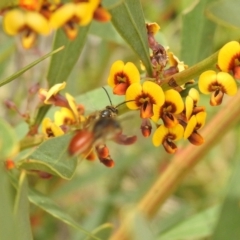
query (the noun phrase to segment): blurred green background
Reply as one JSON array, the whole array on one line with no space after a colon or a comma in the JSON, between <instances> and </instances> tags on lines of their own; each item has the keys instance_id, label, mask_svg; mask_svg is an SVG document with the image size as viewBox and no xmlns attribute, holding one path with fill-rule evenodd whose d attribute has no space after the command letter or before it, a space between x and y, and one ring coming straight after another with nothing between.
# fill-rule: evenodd
<instances>
[{"instance_id":1,"label":"blurred green background","mask_svg":"<svg viewBox=\"0 0 240 240\"><path fill-rule=\"evenodd\" d=\"M77 170L72 180L68 181L60 179L56 177L46 180L41 179L33 175L28 177L31 186L52 198L67 213L86 229L90 231L105 223L110 223L117 226L121 215L137 203L167 166L171 160L172 156L166 153L162 147L156 148L152 145L151 140L143 138L140 133L140 121L137 113L130 113L123 117L122 124L127 135L136 134L139 142L130 146L121 146L109 142L112 157L115 161L115 166L112 170L105 167L97 161L93 162L82 161ZM239 153L239 126L235 126L232 130L222 137L211 150L184 180L175 193L166 202L156 215L153 221L145 225L146 229L151 229L152 239L166 240L183 239L210 239L219 213L218 205L222 203L225 198L226 190L233 168L237 169L237 164ZM207 1L141 0L143 11L147 22L156 22L161 26L161 30L157 36L158 41L164 46L169 46L176 56L190 66L205 58L216 51L227 41L240 39L239 29L210 21L206 24L212 24L212 35L208 43L203 36L200 43L194 38L201 30L201 23L206 17ZM87 111L92 112L103 109L110 102L103 90L97 98L91 91L105 85L111 64L116 60L131 61L140 67L139 60L135 54L118 34L112 26L106 24L108 35L101 24L93 22L83 51L69 78L66 91L75 96L84 95L83 104L87 104ZM20 115L6 108L3 103L7 98L13 100L23 113L34 111L37 101L37 95L29 95L28 90L33 85L39 83L41 87L47 87L46 76L48 68L49 58L26 72L16 80L0 88L0 116L16 127L19 135L23 136L25 130ZM29 50L23 50L18 38L8 37L0 28L0 77L4 79L25 66L37 58L51 51L53 36L41 37L36 47ZM63 223L31 203L30 208L30 216L34 240L51 239L68 239L75 240L86 239L85 235L78 230ZM194 22L191 15L188 20L185 15L192 10L199 2L203 3L204 14L196 17L199 22L196 26L188 26L187 22ZM208 103L209 97L201 96L200 105L206 106L208 114L208 121L222 108L226 107L226 103L219 107L210 107ZM106 239L112 227L103 230L97 235L102 239ZM188 143L181 141L178 145L180 150ZM121 102L116 96L112 98L114 104ZM196 43L197 53L195 52L191 43ZM179 225L189 218L186 226ZM231 240L240 239L237 234L235 238L227 238ZM235 6L239 6L239 1L235 1ZM199 219L195 216L200 212Z\"/></svg>"}]
</instances>

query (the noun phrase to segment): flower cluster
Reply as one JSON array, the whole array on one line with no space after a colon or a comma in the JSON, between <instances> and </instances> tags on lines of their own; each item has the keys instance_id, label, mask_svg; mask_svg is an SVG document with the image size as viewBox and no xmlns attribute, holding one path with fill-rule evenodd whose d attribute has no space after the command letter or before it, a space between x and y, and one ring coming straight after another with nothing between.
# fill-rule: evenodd
<instances>
[{"instance_id":1,"label":"flower cluster","mask_svg":"<svg viewBox=\"0 0 240 240\"><path fill-rule=\"evenodd\" d=\"M68 38L72 40L76 38L79 26L87 26L91 21L93 19L103 22L109 21L111 17L109 13L101 6L101 0L75 0L72 2L64 3L59 0L44 0L40 1L32 0L19 0L18 6L8 9L3 10L3 26L6 33L12 36L16 35L20 35L23 47L27 49L32 47L36 41L38 35L48 35L53 30L60 28L64 30Z\"/></svg>"},{"instance_id":2,"label":"flower cluster","mask_svg":"<svg viewBox=\"0 0 240 240\"><path fill-rule=\"evenodd\" d=\"M198 106L199 97L198 90L191 88L185 102L179 92L184 88L177 85L170 90L164 91L161 86L164 78L169 77L174 74L184 70L188 67L182 62L171 52L156 41L154 36L160 28L156 23L146 24L148 35L148 41L152 54L150 58L153 70L153 76L141 79L140 74L137 68L133 63L129 62L125 64L120 60L113 63L108 78L108 83L113 89L113 93L119 95L125 95L126 104L129 109L140 111L140 116L142 119L141 129L144 137L150 137L152 128L152 122L158 127L153 134L152 141L154 146L158 146L162 144L168 153L172 153L176 152L177 148L175 141L184 138L189 140L192 144L197 145L202 144L204 140L198 131L204 125L206 117L205 107Z\"/></svg>"},{"instance_id":3,"label":"flower cluster","mask_svg":"<svg viewBox=\"0 0 240 240\"><path fill-rule=\"evenodd\" d=\"M198 84L200 91L204 94L211 94L210 103L213 107L221 104L225 93L230 96L236 95L237 91L237 85L234 79L240 79L240 46L239 42L235 41L231 41L224 45L220 50L218 54L218 65L219 71L217 72L213 70L209 70L204 72L200 75Z\"/></svg>"},{"instance_id":4,"label":"flower cluster","mask_svg":"<svg viewBox=\"0 0 240 240\"><path fill-rule=\"evenodd\" d=\"M109 139L114 141L119 144L126 145L130 145L136 141L136 136L127 136L122 134L122 130L120 124L115 118L117 114L117 109L112 106L108 106L103 110L94 114L86 115L84 113L84 106L81 104L77 104L74 98L69 93L65 93L65 97L58 92L65 88L66 84L65 82L55 85L49 89L39 89L39 97L44 104L60 107L60 110L55 111L54 116L54 121L47 117L42 120L42 131L46 139L63 135L74 130L74 135L69 145L69 155L78 155L91 161L96 159L96 154L101 163L108 167L114 167L114 162L109 153L109 150L105 143Z\"/></svg>"}]
</instances>

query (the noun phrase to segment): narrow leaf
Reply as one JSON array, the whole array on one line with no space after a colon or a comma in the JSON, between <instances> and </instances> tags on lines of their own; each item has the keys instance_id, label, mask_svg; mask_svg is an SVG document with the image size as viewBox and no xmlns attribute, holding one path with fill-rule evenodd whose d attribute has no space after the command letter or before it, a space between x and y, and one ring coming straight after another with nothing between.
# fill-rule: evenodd
<instances>
[{"instance_id":1,"label":"narrow leaf","mask_svg":"<svg viewBox=\"0 0 240 240\"><path fill-rule=\"evenodd\" d=\"M13 231L14 227L13 203L12 188L6 171L3 164L0 164L0 190L1 194L0 207L0 239L5 240L11 239L15 239L18 240L17 235L15 231Z\"/></svg>"},{"instance_id":2,"label":"narrow leaf","mask_svg":"<svg viewBox=\"0 0 240 240\"><path fill-rule=\"evenodd\" d=\"M25 159L21 160L17 162L17 167L24 169L31 170L37 170L49 173L60 177L66 179L71 179L76 169L78 161L77 157L70 157L68 150L68 146L70 141L72 137L72 134L67 134L62 136L49 139L45 141L34 151Z\"/></svg>"},{"instance_id":3,"label":"narrow leaf","mask_svg":"<svg viewBox=\"0 0 240 240\"><path fill-rule=\"evenodd\" d=\"M184 14L183 19L182 39L181 58L184 62L190 66L202 60L208 56L213 52L213 38L216 27L214 23L206 18L205 14L205 10L208 3L214 0L202 0L197 2L197 6L190 6L187 12Z\"/></svg>"},{"instance_id":4,"label":"narrow leaf","mask_svg":"<svg viewBox=\"0 0 240 240\"><path fill-rule=\"evenodd\" d=\"M0 118L0 160L5 160L18 152L19 147L18 145L17 138L14 131L13 130L9 124L4 120Z\"/></svg>"},{"instance_id":5,"label":"narrow leaf","mask_svg":"<svg viewBox=\"0 0 240 240\"><path fill-rule=\"evenodd\" d=\"M16 229L17 235L19 240L29 240L33 239L31 230L30 217L29 209L28 190L28 186L25 172L22 172L20 176L17 190L17 194L14 208L15 218Z\"/></svg>"},{"instance_id":6,"label":"narrow leaf","mask_svg":"<svg viewBox=\"0 0 240 240\"><path fill-rule=\"evenodd\" d=\"M239 2L238 2L235 0L229 0L225 1L218 1L213 3L207 8L207 12L206 13L209 19L210 19L220 25L236 29L236 28L240 29L239 7Z\"/></svg>"},{"instance_id":7,"label":"narrow leaf","mask_svg":"<svg viewBox=\"0 0 240 240\"><path fill-rule=\"evenodd\" d=\"M79 31L78 35L75 40L71 41L67 37L62 29L59 29L56 33L53 48L57 48L60 46L64 45L65 47L63 51L60 54L52 56L47 77L48 82L50 87L57 83L62 83L60 82L66 81L70 74L80 55L86 40L86 38L90 24L88 26L80 28L79 27Z\"/></svg>"},{"instance_id":8,"label":"narrow leaf","mask_svg":"<svg viewBox=\"0 0 240 240\"><path fill-rule=\"evenodd\" d=\"M111 22L103 23L101 23L96 21L91 24L91 26L89 32L90 33L99 37L104 40L114 42L121 45L125 44L125 43L121 37L113 26Z\"/></svg>"},{"instance_id":9,"label":"narrow leaf","mask_svg":"<svg viewBox=\"0 0 240 240\"><path fill-rule=\"evenodd\" d=\"M67 224L83 232L87 235L93 239L95 239L99 240L100 239L94 236L89 232L82 227L69 215L64 211L54 202L51 199L37 191L32 189L30 189L29 192L29 199L32 203L45 211L54 217Z\"/></svg>"},{"instance_id":10,"label":"narrow leaf","mask_svg":"<svg viewBox=\"0 0 240 240\"><path fill-rule=\"evenodd\" d=\"M189 239L201 239L208 236L212 234L214 227L218 217L220 208L217 206L215 206L188 218L181 223L172 228L164 233L161 234L158 239L161 240L170 240Z\"/></svg>"},{"instance_id":11,"label":"narrow leaf","mask_svg":"<svg viewBox=\"0 0 240 240\"><path fill-rule=\"evenodd\" d=\"M112 16L112 22L114 26L119 33L130 46L144 64L149 75L152 75L152 69L150 61L149 51L147 39L147 35L144 17L140 1L138 0L127 0L122 2L113 8L109 10Z\"/></svg>"},{"instance_id":12,"label":"narrow leaf","mask_svg":"<svg viewBox=\"0 0 240 240\"><path fill-rule=\"evenodd\" d=\"M61 45L62 46L55 50L54 50L51 52L41 57L25 67L15 73L9 77L8 77L0 82L0 87L12 81L21 75L29 69L33 67L45 59L51 56L60 51L65 47Z\"/></svg>"}]
</instances>

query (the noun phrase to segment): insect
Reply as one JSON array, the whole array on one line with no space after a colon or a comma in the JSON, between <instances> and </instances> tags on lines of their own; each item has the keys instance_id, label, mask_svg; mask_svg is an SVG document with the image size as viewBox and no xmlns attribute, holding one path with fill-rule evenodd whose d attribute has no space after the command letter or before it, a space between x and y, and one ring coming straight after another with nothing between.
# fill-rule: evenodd
<instances>
[{"instance_id":1,"label":"insect","mask_svg":"<svg viewBox=\"0 0 240 240\"><path fill-rule=\"evenodd\" d=\"M118 114L118 110L117 108L121 105L125 103L121 103L115 107L113 106L110 98L108 93L105 88L103 88L107 94L111 105L107 107L101 111L99 113L89 117L89 123L87 123L87 127L82 128L84 129L77 130L75 134L70 142L68 150L69 150L70 155L74 155L83 154L88 155L95 146L95 148L98 157L101 162L108 167L112 167L114 164L114 162L109 154L109 150L105 143L108 140L112 140L119 144L126 145L130 145L136 141L136 136L127 136L122 134L122 128L119 122L116 118Z\"/></svg>"}]
</instances>

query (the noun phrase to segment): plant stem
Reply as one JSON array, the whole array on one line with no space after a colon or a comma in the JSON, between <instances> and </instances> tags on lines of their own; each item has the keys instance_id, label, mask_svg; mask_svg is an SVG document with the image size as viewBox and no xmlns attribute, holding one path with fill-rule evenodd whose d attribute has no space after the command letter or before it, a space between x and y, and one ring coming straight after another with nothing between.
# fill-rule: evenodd
<instances>
[{"instance_id":1,"label":"plant stem","mask_svg":"<svg viewBox=\"0 0 240 240\"><path fill-rule=\"evenodd\" d=\"M204 128L201 134L205 138L205 142L200 146L195 146L190 144L183 150L175 155L172 160L165 172L161 175L142 199L137 206L136 210L143 214L146 218L150 219L154 217L158 210L163 204L168 197L172 194L181 182L182 180L193 168L202 158L214 145L217 141L218 142L229 129L240 120L240 103L240 89L236 96L229 101L225 107L221 109L218 113ZM127 217L126 219L117 231L112 235L111 240L125 240L130 239L127 233L129 230L129 218Z\"/></svg>"},{"instance_id":2,"label":"plant stem","mask_svg":"<svg viewBox=\"0 0 240 240\"><path fill-rule=\"evenodd\" d=\"M216 68L216 64L218 55L218 51L207 58L198 63L191 67L181 72L175 74L169 77L162 81L162 88L165 90L167 90L171 88L171 87L169 84L169 82L174 80L174 82L175 82L180 86L186 83L190 80L193 79L198 76L203 72L209 69Z\"/></svg>"}]
</instances>

